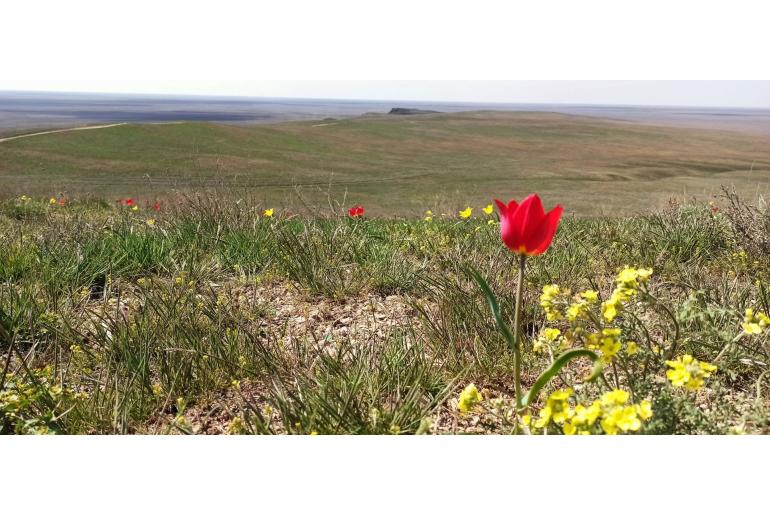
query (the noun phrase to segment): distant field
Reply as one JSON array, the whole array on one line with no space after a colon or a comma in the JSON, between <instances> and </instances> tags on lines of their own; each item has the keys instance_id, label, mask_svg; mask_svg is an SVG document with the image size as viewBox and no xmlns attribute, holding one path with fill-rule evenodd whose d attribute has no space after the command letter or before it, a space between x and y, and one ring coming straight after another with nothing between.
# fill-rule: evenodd
<instances>
[{"instance_id":1,"label":"distant field","mask_svg":"<svg viewBox=\"0 0 770 515\"><path fill-rule=\"evenodd\" d=\"M718 194L721 186L735 187L739 193L750 197L770 192L770 135L656 126L550 113L516 112L472 112L415 116L371 116L335 121L294 122L243 127L206 123L132 124L102 129L42 135L0 143L0 195L51 196L61 192L71 197L87 194L117 198L130 195L146 201L207 189L231 190L233 198L246 197L274 206L298 207L297 189L308 202L322 204L329 193L335 200L364 204L373 215L415 215L428 208L450 211L468 205L479 207L493 196L519 197L532 191L540 192L547 204L561 202L567 211L581 215L627 213L658 208L671 197L704 198Z\"/></svg>"}]
</instances>

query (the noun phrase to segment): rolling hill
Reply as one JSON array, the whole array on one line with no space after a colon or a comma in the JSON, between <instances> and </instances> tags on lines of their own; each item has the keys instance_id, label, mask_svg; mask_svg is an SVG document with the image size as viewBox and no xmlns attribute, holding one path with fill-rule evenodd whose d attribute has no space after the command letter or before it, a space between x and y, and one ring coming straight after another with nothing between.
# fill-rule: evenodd
<instances>
[{"instance_id":1,"label":"rolling hill","mask_svg":"<svg viewBox=\"0 0 770 515\"><path fill-rule=\"evenodd\" d=\"M735 187L741 194L753 196L767 192L770 184L770 137L759 134L656 126L612 120L541 112L468 112L411 116L368 115L352 119L281 123L246 127L202 123L130 124L86 131L61 132L0 142L0 189L3 195L91 195L111 197L133 196L149 201L182 192L216 189L276 206L295 206L298 190L306 202L324 203L327 197L366 205L370 213L384 215L414 215L428 208L449 211L467 205L486 204L492 196L519 197L534 190L540 192L547 204L561 202L567 211L581 215L623 214L660 207L671 197L706 197L718 193L722 185Z\"/></svg>"}]
</instances>

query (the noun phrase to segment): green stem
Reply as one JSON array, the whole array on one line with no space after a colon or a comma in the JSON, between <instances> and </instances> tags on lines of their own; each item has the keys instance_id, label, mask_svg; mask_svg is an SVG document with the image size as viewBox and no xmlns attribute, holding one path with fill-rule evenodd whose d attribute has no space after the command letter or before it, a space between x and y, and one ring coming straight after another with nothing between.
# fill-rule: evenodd
<instances>
[{"instance_id":1,"label":"green stem","mask_svg":"<svg viewBox=\"0 0 770 515\"><path fill-rule=\"evenodd\" d=\"M519 266L515 309L514 324L514 384L517 410L522 407L521 370L521 311L523 292L526 254L519 254Z\"/></svg>"}]
</instances>

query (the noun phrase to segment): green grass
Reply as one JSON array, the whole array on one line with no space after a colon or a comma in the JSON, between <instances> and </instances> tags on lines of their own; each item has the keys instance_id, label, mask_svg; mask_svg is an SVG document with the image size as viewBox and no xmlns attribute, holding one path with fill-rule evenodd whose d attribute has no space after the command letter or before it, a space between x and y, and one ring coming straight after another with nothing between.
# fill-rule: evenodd
<instances>
[{"instance_id":1,"label":"green grass","mask_svg":"<svg viewBox=\"0 0 770 515\"><path fill-rule=\"evenodd\" d=\"M498 333L483 296L467 270L473 266L488 280L508 321L513 314L515 261L482 213L467 221L437 216L431 224L418 218L353 220L337 215L260 217L261 205L249 201L235 202L228 196L195 196L164 207L160 213L133 212L108 201L74 198L66 206L49 206L46 201L9 199L0 204L0 353L4 380L0 398L0 431L84 433L418 433L511 433L504 416L512 394L512 357L504 338ZM627 265L654 268L647 297L629 305L617 322L625 340L636 340L642 349L638 357L623 357L604 370L608 385L622 384L638 399L651 398L655 415L642 429L649 433L768 432L767 335L740 336L745 308L768 312L767 216L732 197L721 200L719 213L700 203L673 206L659 212L629 217L565 217L549 252L529 260L524 297L524 384L530 386L551 357L532 348L540 330L548 325L538 299L542 286L555 283L574 292L592 288L608 299L617 270ZM666 365L655 347L717 363L719 371L696 393L675 388L665 380ZM459 392L473 381L486 398L476 415L460 415L455 408ZM586 363L578 362L565 369L537 402L534 417L552 389L580 384ZM366 127L383 137L402 137L384 121ZM607 385L591 383L579 391L587 397L598 395ZM129 127L123 130L167 130Z\"/></svg>"},{"instance_id":2,"label":"green grass","mask_svg":"<svg viewBox=\"0 0 770 515\"><path fill-rule=\"evenodd\" d=\"M0 190L10 197L23 194L46 198L61 193L73 197L120 198L130 196L150 202L213 189L231 198L253 199L266 204L298 209L297 193L314 209L325 207L328 196L350 203L363 203L371 213L382 216L417 215L426 209L449 213L468 205L486 205L493 196L518 197L537 190L548 203L562 202L568 212L580 215L629 214L661 208L672 196L682 200L710 197L726 185L751 198L768 191L768 137L738 133L651 126L609 120L544 113L474 112L400 117L381 115L329 122L298 122L242 127L200 123L136 125L42 135L0 143Z\"/></svg>"}]
</instances>

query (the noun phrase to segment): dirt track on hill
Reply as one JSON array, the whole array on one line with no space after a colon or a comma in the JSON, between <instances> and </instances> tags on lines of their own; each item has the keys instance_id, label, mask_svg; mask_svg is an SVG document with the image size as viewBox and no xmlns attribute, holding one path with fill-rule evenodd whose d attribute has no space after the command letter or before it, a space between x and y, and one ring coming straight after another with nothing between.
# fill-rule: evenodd
<instances>
[{"instance_id":1,"label":"dirt track on hill","mask_svg":"<svg viewBox=\"0 0 770 515\"><path fill-rule=\"evenodd\" d=\"M48 134L66 132L83 130L98 129L126 125L126 122L116 123L102 125L77 127L61 129L50 130L39 132L17 135L4 138L0 138L0 143L17 139Z\"/></svg>"}]
</instances>

